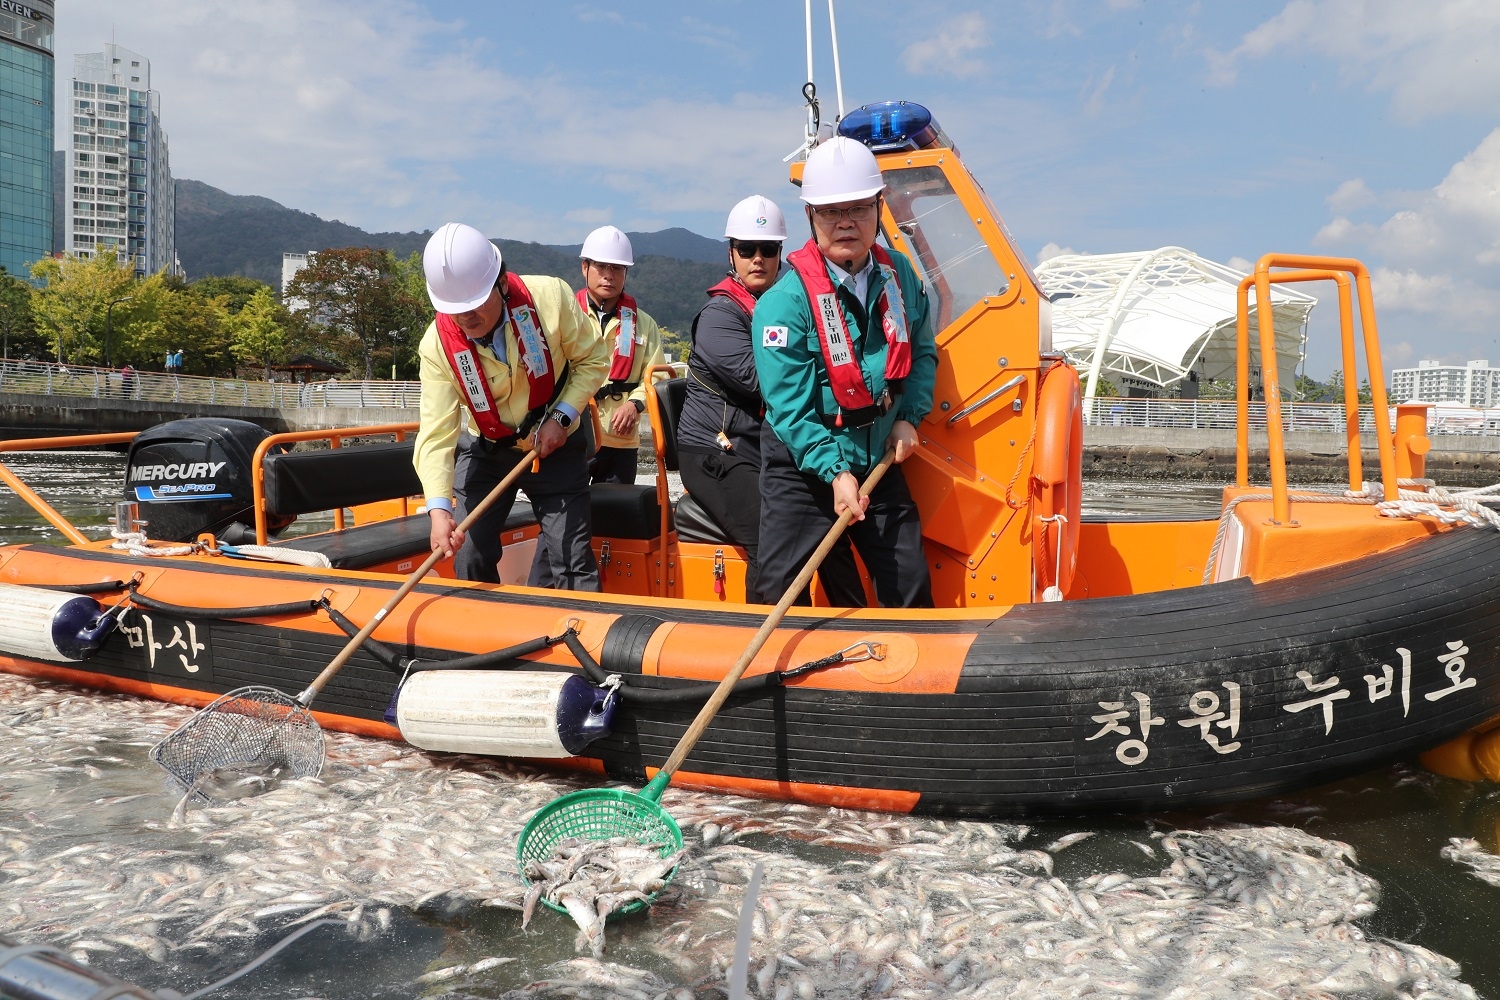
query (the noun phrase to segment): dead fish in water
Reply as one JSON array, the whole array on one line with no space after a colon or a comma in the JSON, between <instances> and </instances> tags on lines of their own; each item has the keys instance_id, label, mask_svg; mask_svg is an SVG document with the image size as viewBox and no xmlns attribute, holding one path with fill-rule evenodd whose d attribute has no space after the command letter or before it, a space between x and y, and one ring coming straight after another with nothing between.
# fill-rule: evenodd
<instances>
[{"instance_id":1,"label":"dead fish in water","mask_svg":"<svg viewBox=\"0 0 1500 1000\"><path fill-rule=\"evenodd\" d=\"M1049 853L1054 853L1063 850L1072 845L1095 836L1095 831L1083 831L1068 834L1061 837L1043 849Z\"/></svg>"},{"instance_id":2,"label":"dead fish in water","mask_svg":"<svg viewBox=\"0 0 1500 1000\"><path fill-rule=\"evenodd\" d=\"M528 924L538 901L543 899L565 909L579 927L581 944L585 942L596 959L604 953L604 921L612 912L633 902L646 902L663 886L686 852L681 850L664 857L659 852L623 837L602 841L567 837L556 844L549 859L528 861L524 873L531 882L523 906L523 928Z\"/></svg>"}]
</instances>

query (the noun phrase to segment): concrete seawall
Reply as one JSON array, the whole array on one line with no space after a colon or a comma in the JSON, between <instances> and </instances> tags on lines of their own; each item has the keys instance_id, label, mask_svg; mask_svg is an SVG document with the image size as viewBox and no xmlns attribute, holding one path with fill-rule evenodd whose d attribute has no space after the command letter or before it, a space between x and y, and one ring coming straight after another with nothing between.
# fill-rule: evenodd
<instances>
[{"instance_id":1,"label":"concrete seawall","mask_svg":"<svg viewBox=\"0 0 1500 1000\"><path fill-rule=\"evenodd\" d=\"M1203 430L1101 426L1087 426L1082 466L1085 478L1177 479L1228 482L1235 478L1236 438L1233 430ZM1485 486L1500 481L1500 436L1439 434L1431 436L1432 448L1426 459L1428 475L1445 485ZM1347 446L1342 433L1297 432L1285 435L1288 476L1293 482L1330 482L1347 478ZM1251 437L1251 478L1259 483L1268 481L1265 434ZM1373 435L1361 435L1364 479L1378 479L1379 464Z\"/></svg>"}]
</instances>

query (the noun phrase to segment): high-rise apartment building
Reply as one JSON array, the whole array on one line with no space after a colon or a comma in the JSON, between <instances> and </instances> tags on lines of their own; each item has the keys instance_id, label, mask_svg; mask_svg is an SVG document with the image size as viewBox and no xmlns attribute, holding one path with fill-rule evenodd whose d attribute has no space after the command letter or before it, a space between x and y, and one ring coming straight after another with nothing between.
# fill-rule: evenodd
<instances>
[{"instance_id":1,"label":"high-rise apartment building","mask_svg":"<svg viewBox=\"0 0 1500 1000\"><path fill-rule=\"evenodd\" d=\"M1416 369L1394 369L1390 376L1390 399L1395 403L1413 399L1429 402L1454 402L1481 409L1500 406L1500 368L1491 367L1488 359L1470 360L1466 365L1445 365L1435 360L1422 360Z\"/></svg>"},{"instance_id":2,"label":"high-rise apartment building","mask_svg":"<svg viewBox=\"0 0 1500 1000\"><path fill-rule=\"evenodd\" d=\"M31 264L51 253L54 113L54 4L47 0L0 0L0 264L12 275L28 277Z\"/></svg>"},{"instance_id":3,"label":"high-rise apartment building","mask_svg":"<svg viewBox=\"0 0 1500 1000\"><path fill-rule=\"evenodd\" d=\"M105 44L101 53L76 54L72 93L72 132L65 233L67 251L88 257L99 247L111 249L141 277L162 270L178 271L175 248L175 201L166 135L160 124L160 95L150 87L150 60L116 44Z\"/></svg>"}]
</instances>

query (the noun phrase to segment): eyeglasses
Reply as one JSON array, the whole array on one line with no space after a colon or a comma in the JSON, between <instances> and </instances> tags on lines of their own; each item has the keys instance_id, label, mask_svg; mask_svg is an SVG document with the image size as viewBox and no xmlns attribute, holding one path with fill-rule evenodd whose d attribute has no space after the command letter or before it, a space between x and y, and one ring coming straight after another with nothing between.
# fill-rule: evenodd
<instances>
[{"instance_id":1,"label":"eyeglasses","mask_svg":"<svg viewBox=\"0 0 1500 1000\"><path fill-rule=\"evenodd\" d=\"M752 260L757 254L766 259L778 259L783 245L777 241L752 242L739 241L734 244L734 250L742 260Z\"/></svg>"},{"instance_id":2,"label":"eyeglasses","mask_svg":"<svg viewBox=\"0 0 1500 1000\"><path fill-rule=\"evenodd\" d=\"M585 260L586 264L593 267L597 271L608 273L624 273L627 269L626 265L616 263Z\"/></svg>"},{"instance_id":3,"label":"eyeglasses","mask_svg":"<svg viewBox=\"0 0 1500 1000\"><path fill-rule=\"evenodd\" d=\"M812 208L812 214L816 220L825 224L835 224L842 218L846 216L851 222L860 223L867 222L875 218L878 207L878 200L874 202L841 208L832 206L820 206Z\"/></svg>"}]
</instances>

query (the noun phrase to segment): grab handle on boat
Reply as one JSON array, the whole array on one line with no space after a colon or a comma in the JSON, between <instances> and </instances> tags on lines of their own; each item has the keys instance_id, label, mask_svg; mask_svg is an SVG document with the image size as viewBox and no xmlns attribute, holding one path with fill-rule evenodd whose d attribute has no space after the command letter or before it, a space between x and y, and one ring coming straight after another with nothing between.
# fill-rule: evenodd
<instances>
[{"instance_id":1,"label":"grab handle on boat","mask_svg":"<svg viewBox=\"0 0 1500 1000\"><path fill-rule=\"evenodd\" d=\"M1026 379L1025 375L1018 374L994 390L975 402L961 409L948 418L948 424L951 425L1024 383Z\"/></svg>"}]
</instances>

